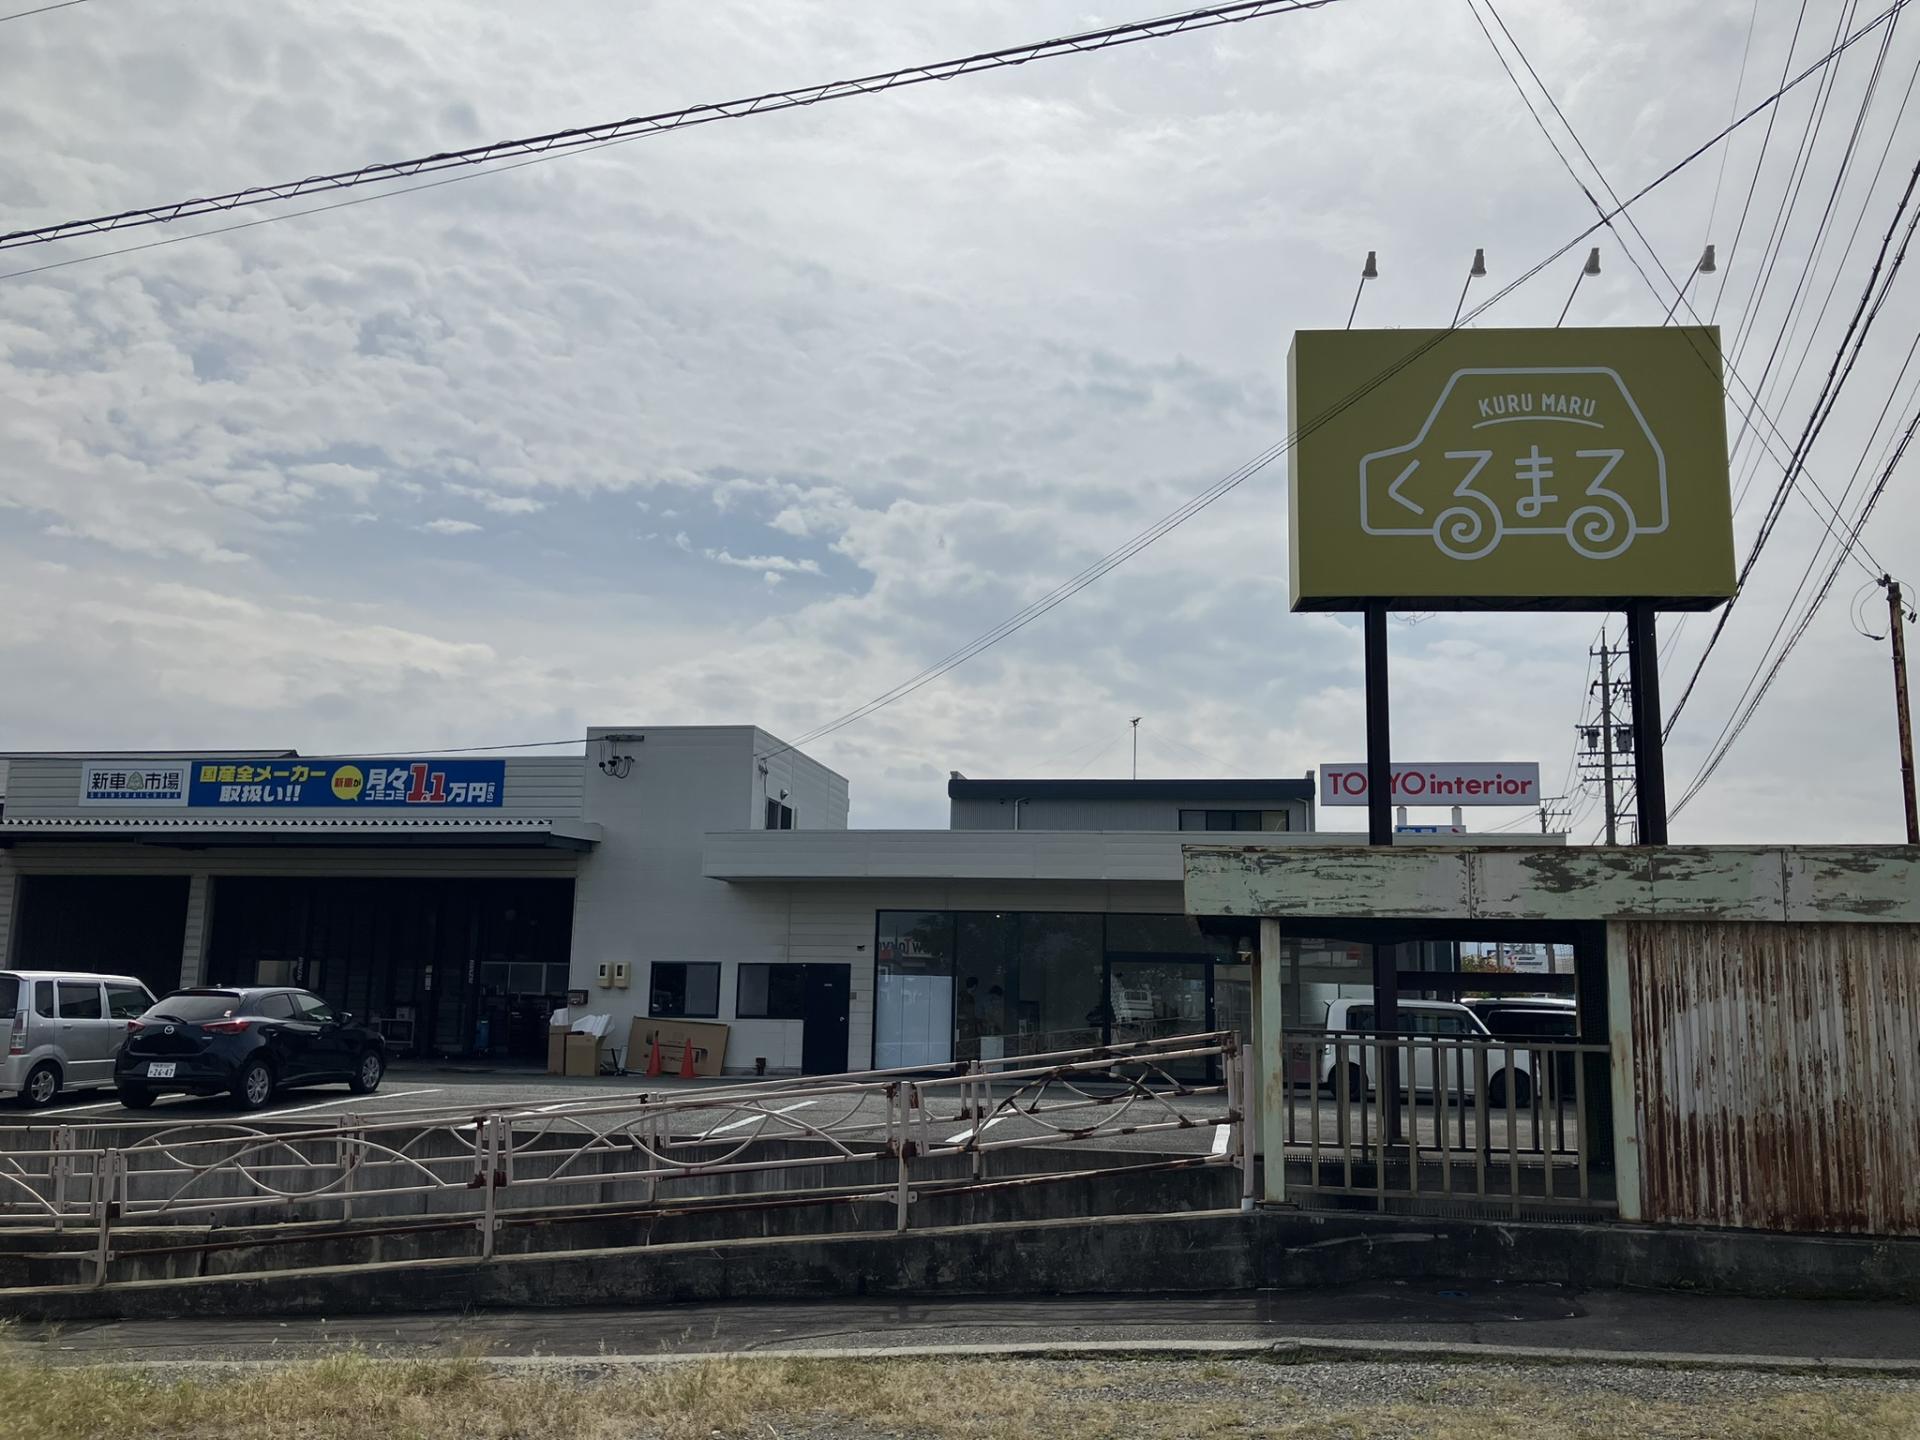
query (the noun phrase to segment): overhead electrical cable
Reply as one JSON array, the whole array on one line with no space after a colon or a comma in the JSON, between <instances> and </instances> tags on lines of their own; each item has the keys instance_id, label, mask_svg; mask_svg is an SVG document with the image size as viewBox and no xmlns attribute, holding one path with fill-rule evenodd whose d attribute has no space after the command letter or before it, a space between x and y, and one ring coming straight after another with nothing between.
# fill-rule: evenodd
<instances>
[{"instance_id":1,"label":"overhead electrical cable","mask_svg":"<svg viewBox=\"0 0 1920 1440\"><path fill-rule=\"evenodd\" d=\"M1884 172L1892 144L1913 94L1916 80L1920 80L1920 59L1917 59L1889 128L1883 148L1863 194L1838 261L1835 265L1804 345L1799 344L1798 326L1787 341L1789 348L1797 348L1798 360L1779 392L1783 397L1793 395L1813 350L1813 341L1828 313L1842 275L1846 273L1866 215ZM1745 470L1734 494L1734 508L1738 510L1758 469L1760 456L1756 453ZM1817 267L1820 256L1817 251L1807 265L1807 274Z\"/></svg>"},{"instance_id":2,"label":"overhead electrical cable","mask_svg":"<svg viewBox=\"0 0 1920 1440\"><path fill-rule=\"evenodd\" d=\"M1733 239L1721 264L1720 279L1709 315L1710 321L1717 321L1718 310L1731 277L1733 266L1769 148L1778 113L1777 109L1770 114L1762 137ZM1791 70L1792 62L1806 14L1807 0L1801 1L1781 73L1782 81Z\"/></svg>"},{"instance_id":3,"label":"overhead electrical cable","mask_svg":"<svg viewBox=\"0 0 1920 1440\"><path fill-rule=\"evenodd\" d=\"M1738 575L1735 595L1722 607L1708 641L1686 685L1663 726L1662 739L1668 738L1694 691L1708 658L1721 638L1743 588L1778 521L1797 470L1819 436L1854 367L1867 336L1902 265L1912 230L1911 221L1890 266L1887 254L1913 197L1916 181L1920 181L1920 163L1915 166L1876 258L1861 298L1843 336L1802 435ZM1843 546L1842 561L1854 546Z\"/></svg>"},{"instance_id":4,"label":"overhead electrical cable","mask_svg":"<svg viewBox=\"0 0 1920 1440\"><path fill-rule=\"evenodd\" d=\"M0 16L0 23L16 20L67 8L84 3L87 0L57 0L57 2Z\"/></svg>"},{"instance_id":5,"label":"overhead electrical cable","mask_svg":"<svg viewBox=\"0 0 1920 1440\"><path fill-rule=\"evenodd\" d=\"M492 166L503 160L530 156L545 157L722 121L783 111L939 81L1284 14L1319 10L1340 0L1237 0L1171 14L864 76L638 116L391 162L377 162L337 172L46 225L0 234L0 250L232 211L239 208L460 168Z\"/></svg>"},{"instance_id":6,"label":"overhead electrical cable","mask_svg":"<svg viewBox=\"0 0 1920 1440\"><path fill-rule=\"evenodd\" d=\"M1469 8L1531 117L1578 188L1600 215L1608 214L1605 207L1593 193L1565 153L1480 16L1476 0L1466 0ZM1609 198L1618 204L1618 196L1602 170L1490 0L1479 0L1493 17ZM1708 354L1688 335L1687 342L1732 402L1737 406L1731 387L1736 383L1749 397L1748 415L1760 409L1759 397L1740 374L1734 363L1719 353ZM1815 479L1803 468L1799 475L1827 505L1831 520L1796 482L1795 489L1831 535L1838 539L1837 523L1844 528L1837 509ZM1646 249L1675 295L1676 304L1685 303L1695 319L1699 319L1690 302L1685 302L1684 284L1675 281L1657 252L1630 214L1625 219L1634 236ZM1657 301L1665 303L1665 297L1624 237L1613 231L1616 240ZM1761 410L1763 416L1778 437L1784 441L1775 422Z\"/></svg>"},{"instance_id":7,"label":"overhead electrical cable","mask_svg":"<svg viewBox=\"0 0 1920 1440\"><path fill-rule=\"evenodd\" d=\"M1828 597L1841 569L1845 556L1837 555L1828 569L1820 588L1803 613L1796 628L1769 667L1735 722L1722 732L1723 737L1674 807L1673 813L1677 815L1704 789L1746 729L1786 662ZM1916 410L1873 490L1867 497L1856 523L1856 533L1862 528L1885 491L1894 472L1920 425L1920 410Z\"/></svg>"},{"instance_id":8,"label":"overhead electrical cable","mask_svg":"<svg viewBox=\"0 0 1920 1440\"><path fill-rule=\"evenodd\" d=\"M1814 150L1836 87L1839 66L1830 70L1810 116L1806 140L1776 217L1777 238L1772 232L1747 305L1742 312L1741 327L1733 348L1736 365L1744 359L1747 345L1759 331L1763 302L1785 248L1804 185L1811 172ZM1882 35L1881 44L1863 92L1855 123L1835 172L1835 178L1808 249L1810 259L1796 268L1794 287L1760 377L1761 388L1767 388L1824 242L1869 109L1872 102L1898 19ZM1754 420L1751 408L1744 417L1731 453L1737 453Z\"/></svg>"},{"instance_id":9,"label":"overhead electrical cable","mask_svg":"<svg viewBox=\"0 0 1920 1440\"><path fill-rule=\"evenodd\" d=\"M1835 60L1915 0L1892 0L1891 4L1752 107L1694 147L1597 220L1463 314L1453 328L1439 332L1324 411L1142 531L1005 620L893 688L761 757L766 760L836 731L896 702L1018 631L1130 558L1268 465L1306 435L1332 419L1445 340L1454 330L1476 319L1681 172ZM410 752L425 754L456 754L580 744L583 736L565 740L466 747L441 747Z\"/></svg>"},{"instance_id":10,"label":"overhead electrical cable","mask_svg":"<svg viewBox=\"0 0 1920 1440\"><path fill-rule=\"evenodd\" d=\"M1730 118L1738 112L1739 101L1744 91L1744 83L1749 61L1759 6L1759 0L1752 0L1735 88L1730 108ZM1711 241L1731 147L1722 148L1702 246Z\"/></svg>"}]
</instances>

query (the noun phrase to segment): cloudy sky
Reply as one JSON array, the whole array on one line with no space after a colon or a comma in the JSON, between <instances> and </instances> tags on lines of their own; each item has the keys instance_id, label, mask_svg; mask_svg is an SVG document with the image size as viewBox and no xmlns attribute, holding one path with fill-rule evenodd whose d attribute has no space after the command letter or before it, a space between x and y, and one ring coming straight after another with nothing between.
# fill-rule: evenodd
<instances>
[{"instance_id":1,"label":"cloudy sky","mask_svg":"<svg viewBox=\"0 0 1920 1440\"><path fill-rule=\"evenodd\" d=\"M1380 253L1361 324L1444 325L1475 246L1487 249L1489 294L1594 220L1459 0L1343 0L1318 11L769 117L713 125L367 204L0 281L0 749L273 745L365 753L556 740L595 724L754 723L795 736L907 678L1009 615L1288 433L1283 363L1292 331L1343 323L1365 251ZM571 0L541 7L493 0L94 0L0 25L0 230L23 227L560 127L843 77L1162 12L1160 7L1037 0ZM1292 775L1361 752L1360 632L1348 618L1287 613L1285 467L1276 464L1018 636L906 700L810 748L852 780L855 825L943 825L945 774L1125 775L1129 716L1141 715L1141 775ZM1772 273L1761 262L1820 92L1808 83L1783 106L1735 247L1763 124L1690 167L1633 212L1675 276L1713 239L1723 268L1697 286L1757 388L1783 326L1767 394L1783 457L1800 432L1915 158L1920 116L1896 118L1920 56L1920 18L1897 33L1793 325L1785 323L1875 58L1863 44L1840 67ZM1743 72L1746 104L1827 47L1853 0L1783 0L1506 0L1501 12L1609 180L1632 191L1727 123ZM1899 807L1888 656L1848 619L1855 598L1884 630L1884 605L1851 565L1739 745L1674 828L1676 840L1897 839ZM1597 620L1578 616L1443 616L1394 625L1396 752L1407 758L1539 759L1554 790L1566 772ZM1732 710L1822 534L1808 504L1791 503L1673 739L1670 782L1678 794ZM1915 332L1920 279L1897 285L1808 467L1836 499L1862 457ZM1603 234L1603 273L1580 288L1572 323L1658 324L1667 308ZM1917 581L1915 481L1898 473L1865 535L1876 557ZM1553 323L1585 246L1490 310L1481 324ZM152 230L0 254L8 272L177 234ZM1779 464L1749 442L1734 471L1759 460L1735 526L1743 554L1780 476ZM1693 619L1671 650L1669 697L1691 669L1710 626Z\"/></svg>"}]
</instances>

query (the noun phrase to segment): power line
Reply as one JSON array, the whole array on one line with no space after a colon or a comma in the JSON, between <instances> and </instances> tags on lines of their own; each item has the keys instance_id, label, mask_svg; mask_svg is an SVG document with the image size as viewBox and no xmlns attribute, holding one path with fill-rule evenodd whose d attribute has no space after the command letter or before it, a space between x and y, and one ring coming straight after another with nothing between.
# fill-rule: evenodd
<instances>
[{"instance_id":1,"label":"power line","mask_svg":"<svg viewBox=\"0 0 1920 1440\"><path fill-rule=\"evenodd\" d=\"M1676 815L1703 790L1749 724L1788 658L1808 629L1830 593L1846 557L1837 554L1818 591L1804 612L1797 626L1735 721L1730 721L1715 749L1673 809ZM1874 489L1867 498L1855 525L1856 534L1862 528L1885 491L1895 469L1920 425L1920 410L1916 410Z\"/></svg>"},{"instance_id":2,"label":"power line","mask_svg":"<svg viewBox=\"0 0 1920 1440\"><path fill-rule=\"evenodd\" d=\"M1709 318L1715 320L1732 272L1732 267L1764 164L1778 114L1777 110L1770 114L1756 158L1732 244L1728 248ZM1783 80L1790 71L1800 31L1805 21L1807 0L1801 1L1781 73Z\"/></svg>"},{"instance_id":3,"label":"power line","mask_svg":"<svg viewBox=\"0 0 1920 1440\"><path fill-rule=\"evenodd\" d=\"M1905 237L1882 283L1888 251L1920 179L1920 164L1915 165L1855 311L1851 318L1802 435L1736 581L1735 594L1721 610L1712 633L1677 703L1663 724L1662 741L1669 737L1695 688L1706 663L1722 635L1740 594L1784 509L1784 499L1808 453L1824 427L1904 259L1907 243ZM1879 288L1879 300L1874 300L1875 287ZM1843 547L1843 557L1852 547Z\"/></svg>"},{"instance_id":4,"label":"power line","mask_svg":"<svg viewBox=\"0 0 1920 1440\"><path fill-rule=\"evenodd\" d=\"M58 3L47 4L35 8L0 16L0 23L11 21L66 8L87 2L84 0L58 0Z\"/></svg>"},{"instance_id":5,"label":"power line","mask_svg":"<svg viewBox=\"0 0 1920 1440\"><path fill-rule=\"evenodd\" d=\"M1019 612L892 689L792 740L772 755L808 744L897 702L1028 625L1244 482L1311 432L1334 418L1464 325L1471 322L1642 199L1797 86L1907 6L1913 0L1894 0L1893 4L1761 102L1608 211L1602 207L1599 220L1522 273L1416 349L1250 461Z\"/></svg>"},{"instance_id":6,"label":"power line","mask_svg":"<svg viewBox=\"0 0 1920 1440\"><path fill-rule=\"evenodd\" d=\"M799 108L1149 40L1282 14L1316 10L1339 0L1240 0L1172 14L865 76L672 110L391 162L372 163L348 170L0 234L0 250L178 220L309 195L465 167L488 167L505 158L559 154L715 122Z\"/></svg>"},{"instance_id":7,"label":"power line","mask_svg":"<svg viewBox=\"0 0 1920 1440\"><path fill-rule=\"evenodd\" d=\"M1735 364L1744 358L1748 342L1758 333L1761 302L1770 287L1777 266L1782 256L1806 179L1810 175L1815 150L1838 79L1838 65L1825 75L1810 116L1763 254L1763 263L1750 290L1733 347ZM1785 341L1819 251L1824 241L1892 40L1898 17L1882 35L1880 49L1863 92L1860 110L1836 170L1835 179L1815 230L1810 260L1798 268L1797 279L1761 376L1761 387L1765 387ZM1752 410L1748 410L1732 449L1737 452L1752 424ZM1844 20L1836 25L1836 35L1842 31Z\"/></svg>"},{"instance_id":8,"label":"power line","mask_svg":"<svg viewBox=\"0 0 1920 1440\"><path fill-rule=\"evenodd\" d=\"M1177 508L1007 619L881 695L807 732L760 758L769 759L832 733L889 706L1021 630L1244 482L1297 443L1444 341L1454 330L1440 331L1349 394ZM1895 0L1884 10L1762 100L1681 157L1597 220L1464 314L1455 328L1472 322L1679 173L1833 61L1914 0ZM523 745L424 748L406 753L453 754L577 744L580 738Z\"/></svg>"},{"instance_id":9,"label":"power line","mask_svg":"<svg viewBox=\"0 0 1920 1440\"><path fill-rule=\"evenodd\" d=\"M1730 118L1738 112L1739 101L1743 92L1760 0L1752 0L1736 83L1730 109ZM1711 241L1714 222L1716 218L1727 164L1731 147L1722 150L1702 246Z\"/></svg>"},{"instance_id":10,"label":"power line","mask_svg":"<svg viewBox=\"0 0 1920 1440\"><path fill-rule=\"evenodd\" d=\"M1468 6L1531 117L1578 188L1599 213L1605 214L1605 209L1589 189L1551 132L1481 17L1474 0L1467 0ZM1618 201L1617 193L1500 15L1491 0L1482 1L1610 199ZM1759 412L1776 435L1780 434L1777 423L1763 410L1759 396L1740 374L1734 361L1719 353L1707 354L1689 335L1685 336L1687 343L1715 379L1729 401L1735 403L1729 380L1721 375L1722 363L1732 383L1737 383L1748 397L1747 420ZM1684 302L1696 322L1700 318L1691 303L1685 301L1685 285L1675 282L1656 250L1630 214L1624 217L1629 228L1647 251L1674 293L1676 306ZM1833 516L1831 521L1796 482L1793 488L1837 541L1836 522L1844 526L1837 508L1809 472L1802 467L1800 475L1827 505ZM1643 265L1609 221L1608 227L1656 300L1664 298ZM1888 27L1888 37L1897 21L1897 13ZM1882 57L1886 50L1883 36Z\"/></svg>"}]
</instances>

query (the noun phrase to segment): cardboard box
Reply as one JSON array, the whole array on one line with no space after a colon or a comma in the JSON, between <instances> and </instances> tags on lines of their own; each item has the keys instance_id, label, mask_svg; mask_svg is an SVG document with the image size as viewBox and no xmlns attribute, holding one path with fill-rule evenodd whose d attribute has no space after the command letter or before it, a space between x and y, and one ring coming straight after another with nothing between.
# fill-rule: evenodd
<instances>
[{"instance_id":1,"label":"cardboard box","mask_svg":"<svg viewBox=\"0 0 1920 1440\"><path fill-rule=\"evenodd\" d=\"M603 1037L588 1034L570 1033L564 1036L564 1075L571 1077L590 1077L599 1074L599 1055Z\"/></svg>"},{"instance_id":2,"label":"cardboard box","mask_svg":"<svg viewBox=\"0 0 1920 1440\"><path fill-rule=\"evenodd\" d=\"M546 1073L550 1075L561 1075L565 1073L565 1046L568 1030L564 1027L550 1027L548 1033L547 1060Z\"/></svg>"},{"instance_id":3,"label":"cardboard box","mask_svg":"<svg viewBox=\"0 0 1920 1440\"><path fill-rule=\"evenodd\" d=\"M692 1045L695 1075L716 1076L721 1075L730 1026L722 1023L691 1020L672 1020L636 1017L630 1027L628 1052L625 1064L629 1073L644 1073L656 1038L660 1043L663 1075L678 1075L685 1046Z\"/></svg>"}]
</instances>

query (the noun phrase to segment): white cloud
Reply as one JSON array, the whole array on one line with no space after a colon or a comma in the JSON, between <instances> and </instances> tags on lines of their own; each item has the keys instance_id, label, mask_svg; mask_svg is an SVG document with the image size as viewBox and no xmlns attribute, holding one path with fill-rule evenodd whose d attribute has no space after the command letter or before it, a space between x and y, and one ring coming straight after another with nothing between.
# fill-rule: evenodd
<instances>
[{"instance_id":1,"label":"white cloud","mask_svg":"<svg viewBox=\"0 0 1920 1440\"><path fill-rule=\"evenodd\" d=\"M874 696L1018 610L1283 435L1288 332L1343 322L1362 255L1380 252L1359 323L1406 326L1443 322L1476 245L1502 284L1592 220L1461 6L1374 0L764 119L733 121L404 197L3 282L0 322L0 744L63 743L62 729L99 725L98 742L194 744L256 726L313 749L542 738L606 715L754 721L791 734ZM0 189L18 226L345 165L405 153L629 112L635 92L695 102L1067 31L1089 20L1080 0L987 0L960 8L770 0L753 12L582 0L551 15L500 4L333 5L293 0L268 10L143 0L141 28L21 21L0 48ZM1286 614L1284 480L1276 465L968 667L816 748L851 775L858 820L940 823L944 772L1089 764L1144 711L1143 765L1199 767L1196 752L1288 775L1352 750L1359 719L1358 633L1342 619ZM1895 835L1890 707L1830 700L1885 692L1885 651L1852 637L1835 599L1720 775L1675 831L1682 839ZM1623 194L1725 123L1749 6L1541 1L1511 20L1536 65ZM1575 616L1452 616L1394 632L1397 749L1565 761L1595 622ZM1721 242L1722 324L1735 336L1765 237L1731 238L1759 126L1737 138L1712 226L1717 154L1689 168L1633 211L1676 275L1708 234ZM1743 686L1818 534L1795 500L1674 737L1677 793ZM342 679L274 673L245 698L199 683L182 647L229 644L203 601L152 589L163 580L252 607L237 625L292 628ZM1904 277L1809 467L1840 495L1920 313ZM1797 435L1846 318L1840 306L1784 346L1768 388L1782 427ZM1662 314L1611 235L1570 319L1651 325ZM1582 256L1575 252L1504 301L1488 323L1553 323ZM1915 548L1920 493L1896 483L1866 536L1890 569ZM1776 276L1738 365L1758 384L1793 286ZM1902 179L1888 166L1837 291L1852 295ZM1793 16L1761 6L1747 91L1786 54ZM422 545L539 514L537 546ZM584 592L604 597L592 647L556 653ZM1793 165L1776 138L1754 205L1771 215ZM1850 114L1869 69L1862 46L1841 70L1833 104ZM1809 252L1819 207L1798 207L1783 276ZM1782 793L1811 755L1825 756L1820 801ZM1812 169L1829 184L1848 126L1824 126ZM1883 85L1860 144L1875 154L1898 103ZM1778 472L1762 468L1737 530L1749 542ZM1688 623L1667 680L1683 677L1709 626ZM1872 170L1857 161L1837 211L1851 225ZM1797 136L1819 89L1803 85L1779 115ZM1903 25L1887 64L1912 68L1920 36ZM1822 293L1843 258L1834 238L1809 286ZM1902 119L1895 154L1920 139L1920 111ZM629 503L659 529L636 544Z\"/></svg>"},{"instance_id":2,"label":"white cloud","mask_svg":"<svg viewBox=\"0 0 1920 1440\"><path fill-rule=\"evenodd\" d=\"M803 574L817 576L823 573L818 563L810 559L799 559L778 555L758 555L736 556L723 549L706 549L703 553L708 559L723 565L783 575Z\"/></svg>"}]
</instances>

